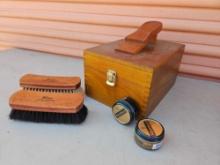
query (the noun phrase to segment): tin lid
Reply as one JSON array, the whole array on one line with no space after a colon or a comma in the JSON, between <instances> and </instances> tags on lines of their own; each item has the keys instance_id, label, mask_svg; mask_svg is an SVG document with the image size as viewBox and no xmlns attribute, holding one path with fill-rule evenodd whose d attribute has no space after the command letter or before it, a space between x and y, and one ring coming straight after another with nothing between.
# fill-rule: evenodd
<instances>
[{"instance_id":1,"label":"tin lid","mask_svg":"<svg viewBox=\"0 0 220 165\"><path fill-rule=\"evenodd\" d=\"M135 131L136 135L137 135L143 139L149 141L154 142L161 141L164 137L165 131L163 125L159 122L155 120L147 118L148 119L143 119L138 121L136 126Z\"/></svg>"},{"instance_id":2,"label":"tin lid","mask_svg":"<svg viewBox=\"0 0 220 165\"><path fill-rule=\"evenodd\" d=\"M134 100L130 99L132 98L127 97L122 99L121 99L116 102L112 107L112 113L115 119L121 124L126 125L130 123L136 118L136 114L137 110Z\"/></svg>"}]
</instances>

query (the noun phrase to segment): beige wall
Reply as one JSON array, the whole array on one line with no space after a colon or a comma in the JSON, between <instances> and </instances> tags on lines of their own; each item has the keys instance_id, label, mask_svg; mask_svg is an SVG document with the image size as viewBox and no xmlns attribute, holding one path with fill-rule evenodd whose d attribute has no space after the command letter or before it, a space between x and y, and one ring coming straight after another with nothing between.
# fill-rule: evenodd
<instances>
[{"instance_id":1,"label":"beige wall","mask_svg":"<svg viewBox=\"0 0 220 165\"><path fill-rule=\"evenodd\" d=\"M32 0L20 1L16 0L12 1L0 1L0 44L42 51L66 55L82 57L83 49L95 46L99 44L108 42L119 39L131 32L142 23L149 20L158 20L164 23L164 27L159 37L161 39L169 40L186 44L186 48L180 69L180 72L195 75L220 79L220 0L143 0L134 1L134 0L67 0L58 0L36 1Z\"/></svg>"}]
</instances>

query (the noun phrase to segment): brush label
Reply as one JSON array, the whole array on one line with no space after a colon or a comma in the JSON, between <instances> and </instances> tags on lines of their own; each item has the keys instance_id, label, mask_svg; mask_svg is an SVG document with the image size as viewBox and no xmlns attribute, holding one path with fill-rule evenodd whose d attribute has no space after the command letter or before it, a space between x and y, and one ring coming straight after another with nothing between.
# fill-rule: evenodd
<instances>
[{"instance_id":1,"label":"brush label","mask_svg":"<svg viewBox=\"0 0 220 165\"><path fill-rule=\"evenodd\" d=\"M54 99L52 97L44 96L40 99L40 101L45 102L54 101Z\"/></svg>"}]
</instances>

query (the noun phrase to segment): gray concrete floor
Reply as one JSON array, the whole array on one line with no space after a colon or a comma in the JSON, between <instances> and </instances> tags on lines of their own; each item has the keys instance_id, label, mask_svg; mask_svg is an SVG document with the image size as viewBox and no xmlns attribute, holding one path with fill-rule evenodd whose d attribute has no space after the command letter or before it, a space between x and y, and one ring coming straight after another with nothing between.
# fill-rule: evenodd
<instances>
[{"instance_id":1,"label":"gray concrete floor","mask_svg":"<svg viewBox=\"0 0 220 165\"><path fill-rule=\"evenodd\" d=\"M161 164L166 165L184 165L188 164L213 165L220 165L220 84L212 82L179 77L175 85L172 89L150 116L162 122L166 130L165 142L161 149L155 152L146 151L138 147L133 140L134 124L127 126L120 125L112 118L110 108L87 97L85 103L89 109L89 114L87 120L81 125L38 124L12 121L8 119L10 109L8 105L8 101L9 97L15 90L19 89L18 81L21 76L26 73L32 73L58 75L77 75L83 77L83 64L82 60L23 50L15 49L0 52L0 104L1 108L0 115L0 165L49 165L80 164L84 165L92 164L96 165L111 164L124 165L145 164L156 165Z\"/></svg>"}]
</instances>

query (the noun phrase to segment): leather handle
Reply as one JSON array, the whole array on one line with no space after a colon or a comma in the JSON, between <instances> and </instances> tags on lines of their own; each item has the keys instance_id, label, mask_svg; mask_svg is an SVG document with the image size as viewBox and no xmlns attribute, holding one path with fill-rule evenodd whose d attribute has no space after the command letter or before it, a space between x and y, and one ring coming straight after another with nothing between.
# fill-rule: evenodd
<instances>
[{"instance_id":1,"label":"leather handle","mask_svg":"<svg viewBox=\"0 0 220 165\"><path fill-rule=\"evenodd\" d=\"M131 40L139 42L143 42L148 44L151 41L155 42L156 40L157 35L162 29L162 24L160 22L156 21L149 21L151 22L147 22L142 25L138 28L138 30L133 33L129 35L124 39L129 40Z\"/></svg>"},{"instance_id":2,"label":"leather handle","mask_svg":"<svg viewBox=\"0 0 220 165\"><path fill-rule=\"evenodd\" d=\"M136 54L141 52L148 44L155 44L157 37L158 33L162 30L162 23L157 21L151 21L145 23L138 28L137 31L136 31L129 35L125 37L125 39L121 41L116 49L116 50L132 54Z\"/></svg>"}]
</instances>

